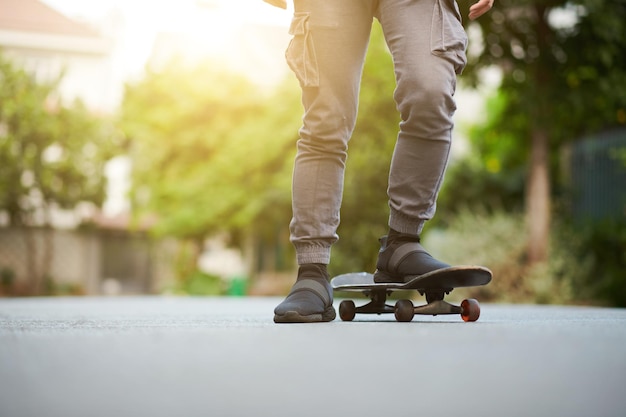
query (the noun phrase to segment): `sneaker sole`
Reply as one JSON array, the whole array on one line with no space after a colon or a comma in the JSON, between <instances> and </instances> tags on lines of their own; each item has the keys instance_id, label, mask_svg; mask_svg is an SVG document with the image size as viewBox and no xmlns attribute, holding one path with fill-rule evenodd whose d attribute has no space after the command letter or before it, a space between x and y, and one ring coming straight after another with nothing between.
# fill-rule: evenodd
<instances>
[{"instance_id":1,"label":"sneaker sole","mask_svg":"<svg viewBox=\"0 0 626 417\"><path fill-rule=\"evenodd\" d=\"M274 317L274 323L309 323L328 322L333 321L336 317L336 313L334 308L331 306L324 311L324 312L320 314L302 315L296 311L288 311L281 315L275 314Z\"/></svg>"}]
</instances>

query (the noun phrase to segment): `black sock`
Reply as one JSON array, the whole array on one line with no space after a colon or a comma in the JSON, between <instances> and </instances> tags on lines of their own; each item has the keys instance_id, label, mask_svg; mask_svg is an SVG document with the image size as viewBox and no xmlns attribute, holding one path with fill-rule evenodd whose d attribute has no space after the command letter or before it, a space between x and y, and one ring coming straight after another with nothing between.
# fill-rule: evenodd
<instances>
[{"instance_id":1,"label":"black sock","mask_svg":"<svg viewBox=\"0 0 626 417\"><path fill-rule=\"evenodd\" d=\"M418 235L405 234L397 231L391 228L390 227L387 240L388 244L395 242L420 242L420 236Z\"/></svg>"},{"instance_id":2,"label":"black sock","mask_svg":"<svg viewBox=\"0 0 626 417\"><path fill-rule=\"evenodd\" d=\"M309 264L304 264L300 265L298 272L297 280L305 279L326 280L327 282L330 278L327 268L327 264L320 264L313 263Z\"/></svg>"}]
</instances>

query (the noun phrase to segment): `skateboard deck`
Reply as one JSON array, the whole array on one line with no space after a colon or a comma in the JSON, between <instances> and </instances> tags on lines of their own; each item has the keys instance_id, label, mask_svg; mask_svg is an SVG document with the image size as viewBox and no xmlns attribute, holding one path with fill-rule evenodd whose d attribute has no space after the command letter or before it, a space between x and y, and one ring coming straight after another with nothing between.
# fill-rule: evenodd
<instances>
[{"instance_id":1,"label":"skateboard deck","mask_svg":"<svg viewBox=\"0 0 626 417\"><path fill-rule=\"evenodd\" d=\"M345 274L334 277L331 281L331 285L335 291L361 292L367 296L371 301L367 304L357 308L353 300L345 300L340 303L339 310L340 318L345 321L351 321L357 313L368 314L378 314L393 313L398 321L411 321L415 314L435 315L446 314L460 314L464 321L477 321L480 314L480 306L475 299L463 300L460 306L452 305L444 300L445 295L450 293L454 288L479 286L488 284L492 278L492 274L489 269L479 266L452 266L413 277L406 277L404 283L375 283L373 274L362 272ZM414 306L411 300L400 300L393 306L386 303L386 298L391 292L401 290L415 290L426 297L427 304Z\"/></svg>"}]
</instances>

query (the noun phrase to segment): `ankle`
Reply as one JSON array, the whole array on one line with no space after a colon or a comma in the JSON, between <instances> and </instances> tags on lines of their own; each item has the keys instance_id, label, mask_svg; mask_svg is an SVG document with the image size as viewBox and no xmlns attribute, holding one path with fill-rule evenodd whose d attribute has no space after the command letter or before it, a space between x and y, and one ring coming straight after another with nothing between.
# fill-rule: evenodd
<instances>
[{"instance_id":1,"label":"ankle","mask_svg":"<svg viewBox=\"0 0 626 417\"><path fill-rule=\"evenodd\" d=\"M326 264L303 264L299 266L297 280L308 279L322 280L329 281L330 279Z\"/></svg>"},{"instance_id":2,"label":"ankle","mask_svg":"<svg viewBox=\"0 0 626 417\"><path fill-rule=\"evenodd\" d=\"M420 235L415 235L403 233L390 228L387 237L387 244L390 245L395 242L420 242Z\"/></svg>"}]
</instances>

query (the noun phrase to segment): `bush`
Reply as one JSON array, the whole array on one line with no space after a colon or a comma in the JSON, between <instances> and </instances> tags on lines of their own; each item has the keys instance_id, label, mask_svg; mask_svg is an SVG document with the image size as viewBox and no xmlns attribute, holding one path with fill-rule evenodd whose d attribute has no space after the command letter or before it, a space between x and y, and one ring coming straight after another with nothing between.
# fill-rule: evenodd
<instances>
[{"instance_id":1,"label":"bush","mask_svg":"<svg viewBox=\"0 0 626 417\"><path fill-rule=\"evenodd\" d=\"M561 277L567 277L572 283L574 294L577 300L588 303L597 303L619 307L626 307L626 276L625 272L626 264L626 221L612 220L579 224L565 224L560 227L559 238L560 245L554 251L562 256L554 262L554 273Z\"/></svg>"},{"instance_id":2,"label":"bush","mask_svg":"<svg viewBox=\"0 0 626 417\"><path fill-rule=\"evenodd\" d=\"M172 290L173 293L183 295L205 296L214 295L223 295L225 292L225 285L222 280L222 279L216 276L207 274L200 271L196 271L183 280L180 280Z\"/></svg>"},{"instance_id":3,"label":"bush","mask_svg":"<svg viewBox=\"0 0 626 417\"><path fill-rule=\"evenodd\" d=\"M575 263L574 258L564 262L561 253L549 262L529 267L526 262L527 239L523 215L500 212L489 214L484 212L464 210L452 219L447 228L430 230L424 235L424 246L436 257L446 262L458 265L465 264L486 266L492 270L494 278L488 286L455 290L455 295L478 298L485 301L528 303L566 303L572 301L571 283L568 277L553 273L553 261L558 265Z\"/></svg>"},{"instance_id":4,"label":"bush","mask_svg":"<svg viewBox=\"0 0 626 417\"><path fill-rule=\"evenodd\" d=\"M12 268L6 267L0 267L0 296L11 295L15 281L15 273Z\"/></svg>"}]
</instances>

